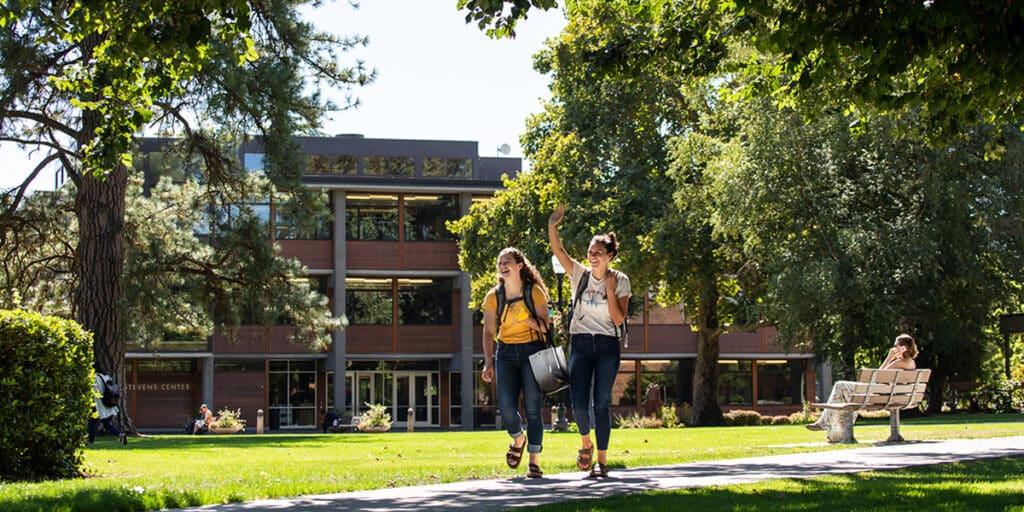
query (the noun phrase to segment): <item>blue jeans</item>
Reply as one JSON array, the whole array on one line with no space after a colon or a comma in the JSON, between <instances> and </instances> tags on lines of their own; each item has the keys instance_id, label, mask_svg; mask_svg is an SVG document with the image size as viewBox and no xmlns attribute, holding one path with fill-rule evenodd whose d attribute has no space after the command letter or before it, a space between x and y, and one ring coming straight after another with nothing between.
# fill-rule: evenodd
<instances>
[{"instance_id":1,"label":"blue jeans","mask_svg":"<svg viewBox=\"0 0 1024 512\"><path fill-rule=\"evenodd\" d=\"M99 424L102 423L105 429L112 434L119 437L123 432L115 426L112 421L115 416L111 416L101 420L101 419L89 417L87 425L87 439L89 444L93 443Z\"/></svg>"},{"instance_id":2,"label":"blue jeans","mask_svg":"<svg viewBox=\"0 0 1024 512\"><path fill-rule=\"evenodd\" d=\"M591 429L591 408L593 413L593 418L597 450L607 450L610 438L611 424L610 406L612 389L619 370L621 353L618 339L611 336L587 334L572 334L568 365L571 379L571 393L574 417L581 435L588 435Z\"/></svg>"},{"instance_id":3,"label":"blue jeans","mask_svg":"<svg viewBox=\"0 0 1024 512\"><path fill-rule=\"evenodd\" d=\"M498 407L500 411L502 425L514 440L523 434L522 419L519 413L519 399L522 394L527 420L527 431L528 453L541 453L544 428L541 414L543 397L529 364L529 356L545 347L541 340L527 343L509 344L498 342L495 357L495 364Z\"/></svg>"}]
</instances>

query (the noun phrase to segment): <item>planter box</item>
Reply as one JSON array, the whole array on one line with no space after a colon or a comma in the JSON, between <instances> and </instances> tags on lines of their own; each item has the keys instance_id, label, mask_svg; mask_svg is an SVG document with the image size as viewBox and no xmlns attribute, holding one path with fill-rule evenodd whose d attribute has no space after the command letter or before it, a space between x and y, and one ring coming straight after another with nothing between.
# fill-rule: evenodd
<instances>
[{"instance_id":1,"label":"planter box","mask_svg":"<svg viewBox=\"0 0 1024 512\"><path fill-rule=\"evenodd\" d=\"M242 426L237 426L235 427L212 427L208 430L212 433L219 434L233 434L243 430L245 428Z\"/></svg>"}]
</instances>

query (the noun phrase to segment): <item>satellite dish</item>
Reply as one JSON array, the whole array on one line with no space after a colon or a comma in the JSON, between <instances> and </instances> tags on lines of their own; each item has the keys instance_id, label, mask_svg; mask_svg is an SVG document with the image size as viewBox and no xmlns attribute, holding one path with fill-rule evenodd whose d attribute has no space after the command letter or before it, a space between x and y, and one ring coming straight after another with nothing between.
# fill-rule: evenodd
<instances>
[{"instance_id":1,"label":"satellite dish","mask_svg":"<svg viewBox=\"0 0 1024 512\"><path fill-rule=\"evenodd\" d=\"M500 154L508 155L510 153L511 149L510 145L506 143L498 147L497 150Z\"/></svg>"}]
</instances>

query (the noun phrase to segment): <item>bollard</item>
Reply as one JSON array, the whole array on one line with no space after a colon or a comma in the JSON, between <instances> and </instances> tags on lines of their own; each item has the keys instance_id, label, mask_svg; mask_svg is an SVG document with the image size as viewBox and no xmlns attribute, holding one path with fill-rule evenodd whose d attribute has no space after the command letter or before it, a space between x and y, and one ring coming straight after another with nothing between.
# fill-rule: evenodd
<instances>
[{"instance_id":1,"label":"bollard","mask_svg":"<svg viewBox=\"0 0 1024 512\"><path fill-rule=\"evenodd\" d=\"M257 419L256 434L264 434L264 412L261 408L257 412Z\"/></svg>"},{"instance_id":2,"label":"bollard","mask_svg":"<svg viewBox=\"0 0 1024 512\"><path fill-rule=\"evenodd\" d=\"M407 411L407 432L414 432L414 428L415 416L414 411L411 406Z\"/></svg>"}]
</instances>

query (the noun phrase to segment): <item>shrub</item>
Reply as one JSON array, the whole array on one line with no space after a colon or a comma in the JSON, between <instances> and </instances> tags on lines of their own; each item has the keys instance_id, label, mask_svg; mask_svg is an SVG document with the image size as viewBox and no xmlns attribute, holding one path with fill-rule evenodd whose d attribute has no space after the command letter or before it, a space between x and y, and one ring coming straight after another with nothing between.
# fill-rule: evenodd
<instances>
[{"instance_id":1,"label":"shrub","mask_svg":"<svg viewBox=\"0 0 1024 512\"><path fill-rule=\"evenodd\" d=\"M987 382L974 391L974 401L982 411L997 413L1006 413L1019 412L1024 413L1024 381L1003 378Z\"/></svg>"},{"instance_id":2,"label":"shrub","mask_svg":"<svg viewBox=\"0 0 1024 512\"><path fill-rule=\"evenodd\" d=\"M770 424L775 425L787 425L792 423L788 415L777 415L770 417L771 421Z\"/></svg>"},{"instance_id":3,"label":"shrub","mask_svg":"<svg viewBox=\"0 0 1024 512\"><path fill-rule=\"evenodd\" d=\"M224 408L218 411L215 427L227 429L234 428L244 428L246 421L241 416L241 410L239 409L233 411L227 408Z\"/></svg>"},{"instance_id":4,"label":"shrub","mask_svg":"<svg viewBox=\"0 0 1024 512\"><path fill-rule=\"evenodd\" d=\"M748 410L733 410L724 414L723 417L727 426L738 426L761 425L761 416L759 412Z\"/></svg>"},{"instance_id":5,"label":"shrub","mask_svg":"<svg viewBox=\"0 0 1024 512\"><path fill-rule=\"evenodd\" d=\"M369 428L382 428L389 429L392 425L392 419L390 414L385 406L381 404L373 404L365 403L368 410L363 414L357 428L361 430Z\"/></svg>"},{"instance_id":6,"label":"shrub","mask_svg":"<svg viewBox=\"0 0 1024 512\"><path fill-rule=\"evenodd\" d=\"M645 416L635 412L624 417L616 414L614 417L615 425L619 428L661 428L663 425L662 420L654 417Z\"/></svg>"},{"instance_id":7,"label":"shrub","mask_svg":"<svg viewBox=\"0 0 1024 512\"><path fill-rule=\"evenodd\" d=\"M877 410L875 411L861 411L858 413L858 417L866 419L887 419L891 416L888 410Z\"/></svg>"},{"instance_id":8,"label":"shrub","mask_svg":"<svg viewBox=\"0 0 1024 512\"><path fill-rule=\"evenodd\" d=\"M660 419L665 428L676 428L682 426L674 404L670 405L663 405L660 409Z\"/></svg>"},{"instance_id":9,"label":"shrub","mask_svg":"<svg viewBox=\"0 0 1024 512\"><path fill-rule=\"evenodd\" d=\"M73 477L79 474L82 463L86 424L92 412L93 356L91 335L73 321L25 311L0 310L0 396L0 456L0 480L32 480Z\"/></svg>"},{"instance_id":10,"label":"shrub","mask_svg":"<svg viewBox=\"0 0 1024 512\"><path fill-rule=\"evenodd\" d=\"M685 401L679 408L678 415L682 420L683 424L687 426L691 426L692 420L692 415L691 411L690 404Z\"/></svg>"}]
</instances>

